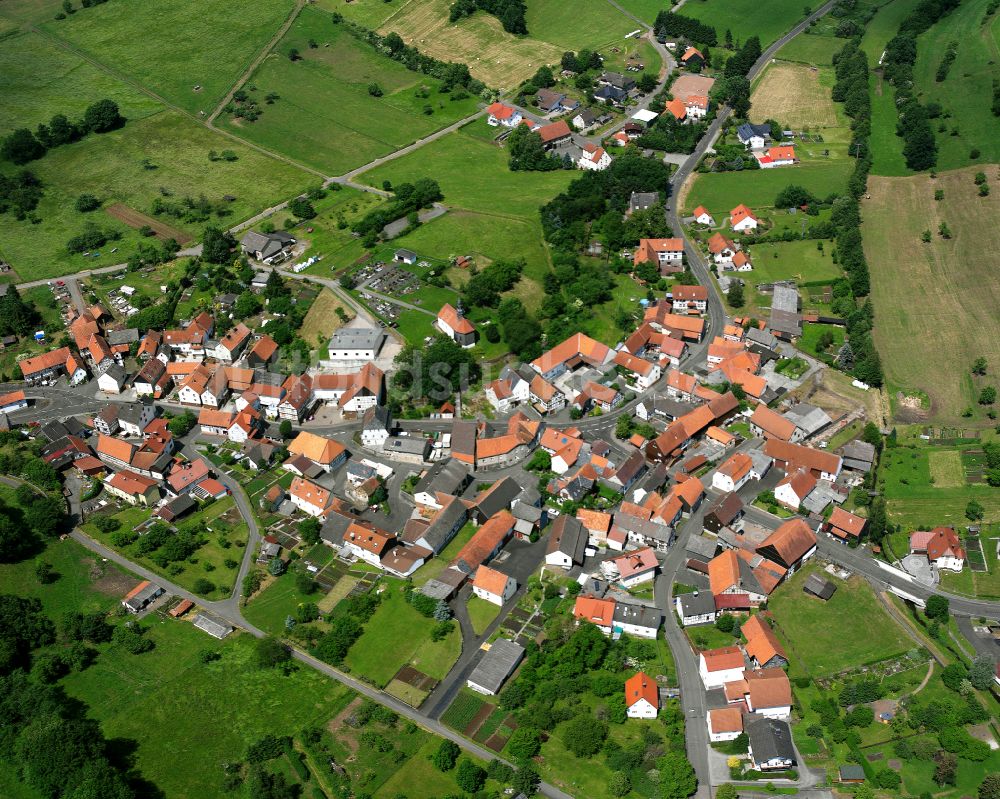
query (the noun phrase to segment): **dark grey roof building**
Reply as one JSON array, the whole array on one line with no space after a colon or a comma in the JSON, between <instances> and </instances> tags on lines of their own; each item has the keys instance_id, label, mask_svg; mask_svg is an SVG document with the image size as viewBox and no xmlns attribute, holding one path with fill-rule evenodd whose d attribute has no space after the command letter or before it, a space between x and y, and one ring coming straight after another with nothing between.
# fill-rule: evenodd
<instances>
[{"instance_id":1,"label":"dark grey roof building","mask_svg":"<svg viewBox=\"0 0 1000 799\"><path fill-rule=\"evenodd\" d=\"M755 768L761 771L769 771L789 769L796 764L796 755L788 723L782 720L767 718L759 718L750 721L746 727L749 743L749 752Z\"/></svg>"},{"instance_id":2,"label":"dark grey roof building","mask_svg":"<svg viewBox=\"0 0 1000 799\"><path fill-rule=\"evenodd\" d=\"M492 643L489 649L484 655L467 680L468 688L487 695L495 695L523 658L525 651L523 647L511 640L500 638Z\"/></svg>"}]
</instances>

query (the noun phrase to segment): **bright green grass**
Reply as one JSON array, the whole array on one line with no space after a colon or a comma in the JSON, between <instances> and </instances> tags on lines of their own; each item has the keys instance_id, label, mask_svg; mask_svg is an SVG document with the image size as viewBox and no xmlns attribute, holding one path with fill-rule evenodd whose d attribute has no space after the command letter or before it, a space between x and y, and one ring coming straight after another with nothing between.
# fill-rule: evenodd
<instances>
[{"instance_id":1,"label":"bright green grass","mask_svg":"<svg viewBox=\"0 0 1000 799\"><path fill-rule=\"evenodd\" d=\"M871 21L866 25L860 47L865 51L868 58L870 69L875 69L887 43L898 31L900 25L905 18L918 4L920 0L891 0L880 7Z\"/></svg>"},{"instance_id":2,"label":"bright green grass","mask_svg":"<svg viewBox=\"0 0 1000 799\"><path fill-rule=\"evenodd\" d=\"M440 743L437 739L431 738L407 762L407 768L396 771L379 788L374 794L375 799L395 799L403 794L410 799L433 799L456 794L454 774L441 772L432 764L432 757L437 751Z\"/></svg>"},{"instance_id":3,"label":"bright green grass","mask_svg":"<svg viewBox=\"0 0 1000 799\"><path fill-rule=\"evenodd\" d=\"M46 30L71 42L95 58L135 80L189 111L209 113L274 34L294 7L292 0L263 0L241 6L238 11L224 0L168 0L155 4L144 3L139 0L117 0L79 12L64 20L45 23Z\"/></svg>"},{"instance_id":4,"label":"bright green grass","mask_svg":"<svg viewBox=\"0 0 1000 799\"><path fill-rule=\"evenodd\" d=\"M350 234L349 224L383 202L379 195L346 187L338 191L329 191L327 197L313 203L318 216L299 227L313 229L310 234L301 228L295 238L308 243L307 256L321 256L323 260L306 270L311 274L329 276L331 272L351 265L364 255L365 250L359 239ZM340 228L341 221L348 223Z\"/></svg>"},{"instance_id":5,"label":"bright green grass","mask_svg":"<svg viewBox=\"0 0 1000 799\"><path fill-rule=\"evenodd\" d=\"M879 77L872 77L873 88L871 92L872 114L872 134L871 138L873 158L872 173L877 175L900 176L914 174L906 166L902 153L903 140L895 134L898 119L892 87L886 84L881 87L883 94L879 94Z\"/></svg>"},{"instance_id":6,"label":"bright green grass","mask_svg":"<svg viewBox=\"0 0 1000 799\"><path fill-rule=\"evenodd\" d=\"M542 242L541 226L536 217L520 220L466 211L454 211L421 226L411 233L393 241L393 245L407 247L423 255L448 260L453 256L469 255L481 261L515 258L524 258L526 262L525 274L540 279L549 269L547 252Z\"/></svg>"},{"instance_id":7,"label":"bright green grass","mask_svg":"<svg viewBox=\"0 0 1000 799\"><path fill-rule=\"evenodd\" d=\"M736 42L741 43L752 36L758 36L764 49L803 19L803 5L787 0L693 0L684 5L680 11L682 15L698 19L715 27L720 43L723 39L725 31L730 30Z\"/></svg>"},{"instance_id":8,"label":"bright green grass","mask_svg":"<svg viewBox=\"0 0 1000 799\"><path fill-rule=\"evenodd\" d=\"M974 498L984 507L986 523L1000 521L1000 491L983 484L967 485L955 488L937 486L931 483L927 446L889 448L882 456L879 477L887 502L887 509L893 522L903 525L905 530L928 529L941 525L962 526L967 523L963 512L968 502Z\"/></svg>"},{"instance_id":9,"label":"bright green grass","mask_svg":"<svg viewBox=\"0 0 1000 799\"><path fill-rule=\"evenodd\" d=\"M915 796L927 792L943 799L949 799L975 795L979 785L987 774L1000 772L1000 750L993 750L987 760L980 762L972 762L960 757L958 764L955 786L942 792L941 787L934 781L935 765L933 760L924 761L915 759L905 761L900 773L902 777L902 787L908 795ZM871 751L884 753L884 760L893 757L893 744L887 744Z\"/></svg>"},{"instance_id":10,"label":"bright green grass","mask_svg":"<svg viewBox=\"0 0 1000 799\"><path fill-rule=\"evenodd\" d=\"M814 240L800 240L800 241L757 244L750 248L754 270L746 276L754 282L772 282L776 280L795 279L800 283L825 280L833 280L841 276L842 270L831 258L832 244L824 241L824 249L819 251Z\"/></svg>"},{"instance_id":11,"label":"bright green grass","mask_svg":"<svg viewBox=\"0 0 1000 799\"><path fill-rule=\"evenodd\" d=\"M804 163L782 168L736 172L698 174L693 186L686 199L685 206L688 213L699 205L703 205L719 220L727 217L730 210L742 202L756 211L773 207L777 194L790 184L800 185L820 197L843 191L853 166L849 158L832 156L825 162Z\"/></svg>"},{"instance_id":12,"label":"bright green grass","mask_svg":"<svg viewBox=\"0 0 1000 799\"><path fill-rule=\"evenodd\" d=\"M944 170L980 163L986 164L1000 161L1000 139L997 135L998 118L991 113L993 79L1000 78L1000 50L995 36L1000 27L996 15L986 27L981 25L989 0L967 0L919 38L914 78L923 102L938 102L951 116L948 120L932 120L932 125L937 132L938 154L937 169ZM958 53L945 81L938 83L934 77L944 52L952 40L959 42ZM978 159L973 159L969 154L973 147L982 151ZM946 125L947 132L938 132L939 121ZM953 128L959 129L959 135L950 135Z\"/></svg>"},{"instance_id":13,"label":"bright green grass","mask_svg":"<svg viewBox=\"0 0 1000 799\"><path fill-rule=\"evenodd\" d=\"M471 596L467 604L468 614L474 630L477 635L481 635L489 625L499 614L500 607L476 596Z\"/></svg>"},{"instance_id":14,"label":"bright green grass","mask_svg":"<svg viewBox=\"0 0 1000 799\"><path fill-rule=\"evenodd\" d=\"M294 735L309 725L324 727L353 696L345 687L304 666L285 676L252 664L253 640L240 635L221 643L184 622L170 620L153 624L147 635L158 644L152 652L136 657L111 648L101 655L94 667L65 679L67 693L86 702L108 738L133 740L137 745L135 755L138 771L168 796L190 798L222 794L223 771L220 764L240 760L247 746L265 734ZM203 650L218 650L223 658L205 666L198 657Z\"/></svg>"},{"instance_id":15,"label":"bright green grass","mask_svg":"<svg viewBox=\"0 0 1000 799\"><path fill-rule=\"evenodd\" d=\"M816 355L816 345L820 336L825 332L830 332L834 339L832 346L825 352L829 354L835 354L843 344L845 337L845 328L836 325L816 324L811 323L803 325L803 334L796 343L798 349L811 355ZM835 445L831 439L831 449L851 439L847 438L840 441Z\"/></svg>"},{"instance_id":16,"label":"bright green grass","mask_svg":"<svg viewBox=\"0 0 1000 799\"><path fill-rule=\"evenodd\" d=\"M859 577L853 577L847 582L836 580L837 591L827 603L803 592L802 586L807 576L818 571L820 567L810 564L795 574L772 594L768 604L778 622L779 631L789 646L789 657L814 677L831 676L848 668L883 660L905 653L912 645L895 623L878 604L870 587ZM858 635L857 626L862 619L869 635Z\"/></svg>"},{"instance_id":17,"label":"bright green grass","mask_svg":"<svg viewBox=\"0 0 1000 799\"><path fill-rule=\"evenodd\" d=\"M384 585L389 587L382 593L382 600L374 615L365 625L364 633L351 648L346 659L346 664L355 676L362 677L379 686L385 686L403 665L409 664L437 679L442 679L460 652L460 633L456 627L444 640L434 643L430 641L430 632L436 622L421 615L403 598L401 581L384 578Z\"/></svg>"},{"instance_id":18,"label":"bright green grass","mask_svg":"<svg viewBox=\"0 0 1000 799\"><path fill-rule=\"evenodd\" d=\"M296 589L295 575L287 572L272 583L262 592L254 596L243 610L243 614L250 623L270 634L281 636L285 630L285 621L288 616L295 617L297 608L302 604L307 602L318 603L323 597L322 593L303 594Z\"/></svg>"},{"instance_id":19,"label":"bright green grass","mask_svg":"<svg viewBox=\"0 0 1000 799\"><path fill-rule=\"evenodd\" d=\"M565 50L598 49L606 45L622 43L624 36L637 29L637 23L619 11L606 0L576 0L570 3L563 0L533 0L527 4L526 21L529 35L533 38L548 42Z\"/></svg>"},{"instance_id":20,"label":"bright green grass","mask_svg":"<svg viewBox=\"0 0 1000 799\"><path fill-rule=\"evenodd\" d=\"M537 172L511 172L508 167L506 151L460 130L443 137L412 153L363 174L359 179L371 185L380 187L385 179L395 184L432 176L440 185L447 204L451 207L525 219L538 220L538 208L562 190L577 174L571 171ZM486 126L485 120L477 120L469 124ZM498 218L497 225L504 225L503 220Z\"/></svg>"},{"instance_id":21,"label":"bright green grass","mask_svg":"<svg viewBox=\"0 0 1000 799\"><path fill-rule=\"evenodd\" d=\"M812 35L805 33L794 38L780 49L778 57L784 60L802 62L819 66L832 65L833 55L843 48L846 40L830 36Z\"/></svg>"},{"instance_id":22,"label":"bright green grass","mask_svg":"<svg viewBox=\"0 0 1000 799\"><path fill-rule=\"evenodd\" d=\"M261 106L262 114L254 123L225 118L222 126L240 136L330 174L341 174L406 145L477 110L477 98L470 96L458 102L439 92L440 80L408 70L402 65L378 54L374 49L350 35L344 28L331 25L328 13L306 7L276 49L250 78L251 94ZM385 94L376 99L368 93L369 84L377 82ZM293 47L300 51L302 59L293 63L285 55ZM269 106L263 100L270 93L277 93L281 98ZM312 50L307 43L312 38L319 46Z\"/></svg>"},{"instance_id":23,"label":"bright green grass","mask_svg":"<svg viewBox=\"0 0 1000 799\"><path fill-rule=\"evenodd\" d=\"M376 29L390 16L406 4L407 0L352 0L348 2L344 0L317 0L316 6L322 10L339 12L347 19L372 30Z\"/></svg>"},{"instance_id":24,"label":"bright green grass","mask_svg":"<svg viewBox=\"0 0 1000 799\"><path fill-rule=\"evenodd\" d=\"M861 45L867 56L872 73L870 90L872 107L872 134L870 138L873 156L872 174L891 175L910 174L902 157L902 141L895 133L898 116L895 109L893 87L882 81L875 71L886 44L897 32L902 21L917 4L918 0L892 0L879 10L866 28Z\"/></svg>"},{"instance_id":25,"label":"bright green grass","mask_svg":"<svg viewBox=\"0 0 1000 799\"><path fill-rule=\"evenodd\" d=\"M628 11L651 25L654 23L657 15L661 10L670 10L672 3L662 0L619 0L619 4ZM685 13L683 8L680 13Z\"/></svg>"},{"instance_id":26,"label":"bright green grass","mask_svg":"<svg viewBox=\"0 0 1000 799\"><path fill-rule=\"evenodd\" d=\"M226 560L240 563L247 538L247 529L241 518L233 522L219 518L234 507L234 500L229 496L198 510L181 520L178 526L182 527L203 522L209 531L205 533L206 543L195 552L191 559L180 563L182 569L179 573L167 572L170 580L193 592L195 582L200 578L208 579L216 588L206 596L210 599L221 599L231 595L238 567L229 568L225 564ZM139 555L135 543L126 547L114 547L111 540L112 536L100 533L89 522L83 528L91 537L120 552L130 559L158 573L165 573L150 557ZM114 515L122 521L121 530L132 529L137 523L151 517L148 509L128 507ZM228 543L224 547L220 540ZM206 570L206 564L212 567Z\"/></svg>"},{"instance_id":27,"label":"bright green grass","mask_svg":"<svg viewBox=\"0 0 1000 799\"><path fill-rule=\"evenodd\" d=\"M43 183L46 190L37 211L42 223L17 222L8 214L2 218L5 234L0 241L0 254L15 267L22 280L46 278L125 261L139 239L139 234L100 211L80 215L73 207L78 194L89 192L108 202L120 201L146 214L163 187L176 199L203 194L215 201L230 193L237 199L227 205L232 214L219 222L228 226L298 192L316 180L301 171L216 134L172 111L125 124L123 128L53 150L30 167ZM124 239L102 248L99 259L69 254L65 249L66 240L79 233L88 218L103 227L123 231ZM238 154L237 162L208 161L209 150L231 149ZM166 222L197 237L204 225L185 225L165 217ZM157 168L145 170L142 162L147 157Z\"/></svg>"},{"instance_id":28,"label":"bright green grass","mask_svg":"<svg viewBox=\"0 0 1000 799\"><path fill-rule=\"evenodd\" d=\"M3 587L3 592L39 598L47 615L57 621L66 613L72 611L91 612L99 610L110 610L120 601L122 594L101 593L100 584L95 585L89 574L90 568L97 568L103 573L114 575L124 574L112 563L103 563L98 567L96 557L77 542L69 539L63 541L52 541L34 559L15 564L0 564L0 583ZM48 562L60 576L54 583L44 586L38 583L34 573L34 564L38 562ZM4 501L12 505L12 498L5 495Z\"/></svg>"},{"instance_id":29,"label":"bright green grass","mask_svg":"<svg viewBox=\"0 0 1000 799\"><path fill-rule=\"evenodd\" d=\"M26 127L33 129L40 123L47 123L52 116L60 113L72 120L79 119L88 105L103 99L112 99L117 103L123 116L130 120L141 119L164 109L160 103L137 89L111 76L73 53L61 48L39 33L29 31L4 39L0 49L0 72L4 77L4 101L0 106L0 135L5 135L15 128Z\"/></svg>"}]
</instances>

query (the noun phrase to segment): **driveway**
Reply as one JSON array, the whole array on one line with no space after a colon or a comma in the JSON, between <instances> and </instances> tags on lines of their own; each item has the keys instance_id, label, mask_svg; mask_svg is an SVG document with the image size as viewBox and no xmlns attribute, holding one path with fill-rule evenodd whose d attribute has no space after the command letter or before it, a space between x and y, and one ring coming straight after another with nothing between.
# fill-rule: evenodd
<instances>
[{"instance_id":1,"label":"driveway","mask_svg":"<svg viewBox=\"0 0 1000 799\"><path fill-rule=\"evenodd\" d=\"M939 580L939 576L936 570L931 566L926 557L919 555L908 555L902 559L900 564L905 571L911 575L920 583L927 586L932 587L938 584Z\"/></svg>"}]
</instances>

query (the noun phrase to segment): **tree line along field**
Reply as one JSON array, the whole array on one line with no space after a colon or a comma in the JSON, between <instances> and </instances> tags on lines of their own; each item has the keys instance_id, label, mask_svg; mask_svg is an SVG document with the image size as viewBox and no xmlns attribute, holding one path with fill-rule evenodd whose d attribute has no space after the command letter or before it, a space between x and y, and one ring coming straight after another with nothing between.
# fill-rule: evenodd
<instances>
[{"instance_id":1,"label":"tree line along field","mask_svg":"<svg viewBox=\"0 0 1000 799\"><path fill-rule=\"evenodd\" d=\"M64 20L50 20L41 25L45 31L69 42L99 61L190 112L208 114L271 38L295 7L294 0L263 0L241 7L236 14L232 5L221 0L168 0L153 5L137 0L112 0L106 3L78 11Z\"/></svg>"},{"instance_id":2,"label":"tree line along field","mask_svg":"<svg viewBox=\"0 0 1000 799\"><path fill-rule=\"evenodd\" d=\"M991 112L993 97L993 81L1000 78L1000 47L997 40L1000 35L1000 16L995 11L984 24L989 0L966 0L918 39L918 53L914 76L922 104L935 102L940 104L950 118L933 121L939 150L937 168L944 170L980 163L1000 163L1000 139L997 135L1000 119ZM945 52L953 41L958 43L957 54L943 82L935 79ZM970 155L974 147L980 151L978 158ZM938 123L943 124L946 130L942 132Z\"/></svg>"},{"instance_id":3,"label":"tree line along field","mask_svg":"<svg viewBox=\"0 0 1000 799\"><path fill-rule=\"evenodd\" d=\"M533 0L527 4L527 36L515 36L504 31L498 19L482 11L453 23L449 22L450 0L412 0L398 6L398 10L382 22L379 31L383 33L396 32L409 44L416 46L423 52L445 61L457 61L468 65L473 76L494 88L511 89L534 73L540 66L558 64L564 50L595 49L623 42L625 35L635 29L636 23L604 0L578 0L570 4L559 0Z\"/></svg>"},{"instance_id":4,"label":"tree line along field","mask_svg":"<svg viewBox=\"0 0 1000 799\"><path fill-rule=\"evenodd\" d=\"M74 209L79 194L90 193L107 203L119 202L147 214L158 197L173 202L202 195L216 203L227 195L236 198L223 204L228 215L190 223L164 215L162 220L197 237L207 223L228 227L318 181L296 168L215 133L176 112L163 110L151 116L127 122L123 128L50 150L43 158L28 165L43 183L44 193L36 212L41 222L18 221L10 214L3 216L5 234L0 245L0 254L13 265L22 280L49 278L90 268L124 262L141 237L138 232L100 210L82 214ZM99 258L69 254L65 242L81 232L87 222L121 233L124 237L101 248ZM232 149L237 161L209 161L210 150Z\"/></svg>"},{"instance_id":5,"label":"tree line along field","mask_svg":"<svg viewBox=\"0 0 1000 799\"><path fill-rule=\"evenodd\" d=\"M999 78L1000 46L998 42L1000 24L997 13L985 19L989 0L966 0L918 38L918 53L914 73L917 97L922 104L937 103L943 108L941 118L931 120L938 148L937 168L946 170L978 163L1000 162L1000 145L995 134L998 118L991 113L993 80ZM895 134L897 121L893 87L884 83L876 70L872 79L872 126L873 174L889 176L911 175L902 156L902 139ZM867 30L862 44L874 69L887 41L894 36L904 18L917 5L916 0L894 0L881 10ZM956 56L943 81L935 80L945 52L953 41L958 43Z\"/></svg>"},{"instance_id":6,"label":"tree line along field","mask_svg":"<svg viewBox=\"0 0 1000 799\"><path fill-rule=\"evenodd\" d=\"M1000 303L1000 277L984 262L983 255L1000 249L1000 232L995 224L1000 208L998 193L982 198L974 181L975 167L939 174L935 180L925 174L904 178L869 177L868 198L862 202L864 247L871 269L872 296L876 310L875 341L881 354L889 386L893 391L922 392L930 399L930 418L943 422L957 421L965 408L974 407L974 422L989 423L976 403L978 390L969 373L974 359L985 356L989 365L987 382L1000 385L1000 339L995 334ZM996 184L1000 178L996 166L986 168L989 181ZM942 221L951 229L951 239L944 239L938 232ZM924 230L932 233L929 244L921 240ZM945 192L941 202L934 199L936 189Z\"/></svg>"},{"instance_id":7,"label":"tree line along field","mask_svg":"<svg viewBox=\"0 0 1000 799\"><path fill-rule=\"evenodd\" d=\"M477 110L478 99L467 95L459 101L440 91L441 80L408 70L401 64L381 55L366 43L356 39L343 27L332 24L329 13L305 7L280 42L248 80L245 89L262 110L258 120L251 122L224 114L219 124L241 137L329 174L340 174L408 144ZM373 98L368 88L376 83L384 95ZM287 55L293 49L299 50L300 60L292 62ZM279 98L268 105L264 98L274 93Z\"/></svg>"}]
</instances>

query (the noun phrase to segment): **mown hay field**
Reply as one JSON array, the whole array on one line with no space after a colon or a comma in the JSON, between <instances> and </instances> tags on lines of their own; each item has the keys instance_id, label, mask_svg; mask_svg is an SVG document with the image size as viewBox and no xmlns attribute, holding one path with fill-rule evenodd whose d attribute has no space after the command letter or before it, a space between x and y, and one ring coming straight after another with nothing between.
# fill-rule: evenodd
<instances>
[{"instance_id":1,"label":"mown hay field","mask_svg":"<svg viewBox=\"0 0 1000 799\"><path fill-rule=\"evenodd\" d=\"M867 198L862 202L864 245L869 264L876 313L875 338L890 387L905 393L917 390L929 396L931 417L939 421L956 421L965 407L974 407L974 419L985 422L983 410L975 403L979 385L972 380L969 367L978 356L986 357L990 371L983 384L997 384L1000 367L1000 338L996 334L1000 320L1000 278L988 255L1000 250L1000 230L995 223L1000 213L1000 188L987 197L980 197L973 179L978 167L938 174L936 180L924 175L901 178L869 177ZM1000 181L1000 169L993 165L981 168L996 187ZM951 238L945 239L938 232L942 221L950 228ZM924 230L932 232L930 243L920 241ZM933 195L940 188L945 198L936 202Z\"/></svg>"}]
</instances>

